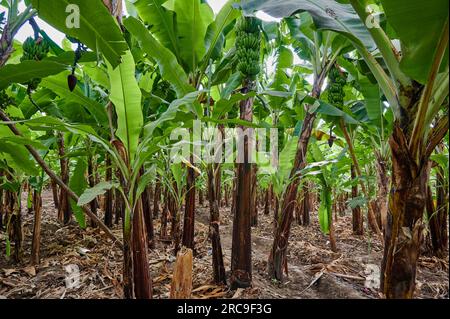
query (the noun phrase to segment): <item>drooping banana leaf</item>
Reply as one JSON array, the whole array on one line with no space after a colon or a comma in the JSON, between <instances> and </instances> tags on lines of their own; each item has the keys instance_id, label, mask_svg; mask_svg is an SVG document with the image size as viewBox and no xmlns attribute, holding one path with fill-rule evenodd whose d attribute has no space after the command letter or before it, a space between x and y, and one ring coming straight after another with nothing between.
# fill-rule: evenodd
<instances>
[{"instance_id":1,"label":"drooping banana leaf","mask_svg":"<svg viewBox=\"0 0 450 319\"><path fill-rule=\"evenodd\" d=\"M419 82L425 83L431 70L431 68L441 35L445 24L449 17L449 0L429 0L425 1L419 0L381 0L384 9L389 23L395 31L402 44L402 58L400 67L407 75ZM448 56L444 60L446 64L448 61Z\"/></svg>"},{"instance_id":2,"label":"drooping banana leaf","mask_svg":"<svg viewBox=\"0 0 450 319\"><path fill-rule=\"evenodd\" d=\"M261 10L274 17L282 18L291 16L291 15L305 11L310 13L318 30L329 30L338 32L343 34L355 41L362 43L370 50L374 50L376 46L371 36L366 27L354 10L351 5L328 0L285 0L281 1L277 0L241 0L240 6L243 8L246 14L252 14L256 11Z\"/></svg>"},{"instance_id":3,"label":"drooping banana leaf","mask_svg":"<svg viewBox=\"0 0 450 319\"><path fill-rule=\"evenodd\" d=\"M124 53L128 47L117 22L105 6L102 1L70 0L52 0L51 2L47 0L31 0L32 5L38 12L39 17L60 31L74 38L78 39L94 51L98 51L102 52L106 59L115 67L120 63L120 58ZM73 23L79 17L79 28Z\"/></svg>"},{"instance_id":4,"label":"drooping banana leaf","mask_svg":"<svg viewBox=\"0 0 450 319\"><path fill-rule=\"evenodd\" d=\"M24 83L28 81L33 78L43 78L49 76L58 74L68 69L68 65L53 61L44 60L42 61L25 61L19 64L9 64L1 68L0 69L0 90L4 89L13 83Z\"/></svg>"}]
</instances>

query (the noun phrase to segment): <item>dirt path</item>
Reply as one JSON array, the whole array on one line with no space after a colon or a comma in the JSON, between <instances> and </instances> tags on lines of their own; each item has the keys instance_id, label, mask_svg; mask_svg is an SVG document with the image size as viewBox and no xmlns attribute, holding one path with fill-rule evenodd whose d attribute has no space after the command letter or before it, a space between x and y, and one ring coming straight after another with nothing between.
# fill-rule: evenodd
<instances>
[{"instance_id":1,"label":"dirt path","mask_svg":"<svg viewBox=\"0 0 450 319\"><path fill-rule=\"evenodd\" d=\"M373 275L378 278L377 268L381 260L382 246L368 235L358 238L351 233L351 216L340 217L336 225L336 231L339 253L330 252L326 236L320 232L316 214L311 215L311 227L293 225L288 253L288 266L289 274L283 283L272 282L266 275L267 258L273 241L271 216L259 215L259 225L252 232L253 287L245 290L232 291L212 284L211 249L208 237L209 210L206 206L197 208L196 223L196 253L194 265L194 298L378 298L377 290L366 286L366 279ZM41 255L41 265L31 267L28 263L31 243L33 216L23 212L24 228L24 251L21 263L17 264L5 257L5 234L0 230L0 298L122 298L122 252L98 229L88 228L82 231L75 222L67 226L61 225L56 219L51 192L45 192L43 196L43 209ZM421 257L418 267L417 294L418 298L448 298L448 261L429 257ZM155 298L168 298L173 265L176 260L170 245L158 241L156 249L150 252L149 257L153 280ZM221 234L226 271L229 276L231 250L232 218L228 208L221 208ZM121 238L121 227L116 225L113 230L116 236ZM155 230L158 238L160 223L155 219Z\"/></svg>"}]
</instances>

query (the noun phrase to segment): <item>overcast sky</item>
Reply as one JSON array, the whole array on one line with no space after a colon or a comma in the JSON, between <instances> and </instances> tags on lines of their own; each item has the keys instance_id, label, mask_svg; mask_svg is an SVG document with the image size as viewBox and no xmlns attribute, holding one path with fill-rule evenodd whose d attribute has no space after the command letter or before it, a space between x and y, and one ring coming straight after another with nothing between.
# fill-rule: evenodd
<instances>
[{"instance_id":1,"label":"overcast sky","mask_svg":"<svg viewBox=\"0 0 450 319\"><path fill-rule=\"evenodd\" d=\"M53 28L43 21L39 19L37 19L38 24L56 43L61 44L62 40L64 39L65 35L58 31ZM28 37L34 34L32 29L30 25L26 23L20 30L16 37L16 39L22 42ZM228 0L207 0L207 1L215 12L219 12L222 7ZM261 19L269 21L270 20L277 20L261 12L256 15ZM21 6L21 11L26 7L22 1Z\"/></svg>"}]
</instances>

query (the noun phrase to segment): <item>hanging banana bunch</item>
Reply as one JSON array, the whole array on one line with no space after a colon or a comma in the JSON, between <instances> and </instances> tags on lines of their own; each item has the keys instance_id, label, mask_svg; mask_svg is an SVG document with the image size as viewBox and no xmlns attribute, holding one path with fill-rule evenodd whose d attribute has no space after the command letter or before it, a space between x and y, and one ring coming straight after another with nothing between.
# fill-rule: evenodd
<instances>
[{"instance_id":1,"label":"hanging banana bunch","mask_svg":"<svg viewBox=\"0 0 450 319\"><path fill-rule=\"evenodd\" d=\"M341 71L337 65L334 65L329 74L328 96L328 100L330 104L340 109L344 107L345 93L344 88L347 83L347 74Z\"/></svg>"},{"instance_id":2,"label":"hanging banana bunch","mask_svg":"<svg viewBox=\"0 0 450 319\"><path fill-rule=\"evenodd\" d=\"M23 44L23 55L20 60L21 62L28 61L40 61L44 59L48 54L50 49L49 45L45 39L39 37L36 41L32 37L28 37ZM24 84L28 84L28 91L30 92L36 90L40 83L41 82L41 78L35 78Z\"/></svg>"},{"instance_id":3,"label":"hanging banana bunch","mask_svg":"<svg viewBox=\"0 0 450 319\"><path fill-rule=\"evenodd\" d=\"M238 20L236 27L236 46L237 64L237 68L245 78L252 80L256 80L257 75L261 72L260 59L260 44L261 40L260 27L260 23L258 19L253 17L245 17Z\"/></svg>"},{"instance_id":4,"label":"hanging banana bunch","mask_svg":"<svg viewBox=\"0 0 450 319\"><path fill-rule=\"evenodd\" d=\"M328 100L330 104L342 110L344 105L345 97L345 93L344 88L347 83L347 74L341 71L339 67L335 64L332 68L329 73L329 82L327 90L328 90ZM333 130L334 126L331 126L330 131L330 137L328 141L330 148L332 147L336 138L333 134Z\"/></svg>"}]
</instances>

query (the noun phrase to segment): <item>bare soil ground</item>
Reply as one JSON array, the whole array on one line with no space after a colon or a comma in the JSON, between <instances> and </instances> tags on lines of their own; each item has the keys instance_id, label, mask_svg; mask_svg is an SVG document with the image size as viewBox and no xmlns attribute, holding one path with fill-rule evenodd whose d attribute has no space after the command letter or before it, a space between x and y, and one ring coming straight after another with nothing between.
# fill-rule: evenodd
<instances>
[{"instance_id":1,"label":"bare soil ground","mask_svg":"<svg viewBox=\"0 0 450 319\"><path fill-rule=\"evenodd\" d=\"M209 208L205 206L197 208L196 233L196 251L193 274L194 280L193 298L274 298L307 299L380 298L377 290L382 250L381 243L367 232L365 236L353 236L351 229L351 213L339 218L335 225L339 252L333 253L329 248L328 237L320 232L316 214L312 214L310 227L305 227L294 224L292 229L288 257L288 275L283 283L271 281L266 274L267 259L272 244L273 232L272 216L259 215L259 225L252 230L253 260L253 287L245 290L230 291L226 288L212 284L211 251L208 235ZM29 266L33 216L24 212L24 250L22 262L17 264L5 257L5 246L4 233L0 231L0 298L122 298L121 272L122 268L122 252L98 229L89 228L83 231L74 223L64 227L57 221L51 193L46 191L43 197L43 210L41 252L41 263L37 266ZM448 287L449 274L448 259L440 259L422 255L418 265L416 297L421 298L449 298ZM158 241L156 249L151 251L149 255L154 287L154 298L168 298L172 271L175 260L171 246ZM232 222L229 206L221 209L221 235L226 270L230 269ZM68 278L79 279L78 284L72 287L66 282ZM122 229L116 225L112 231L120 238ZM157 239L160 224L155 220ZM80 277L73 276L78 268Z\"/></svg>"}]
</instances>

